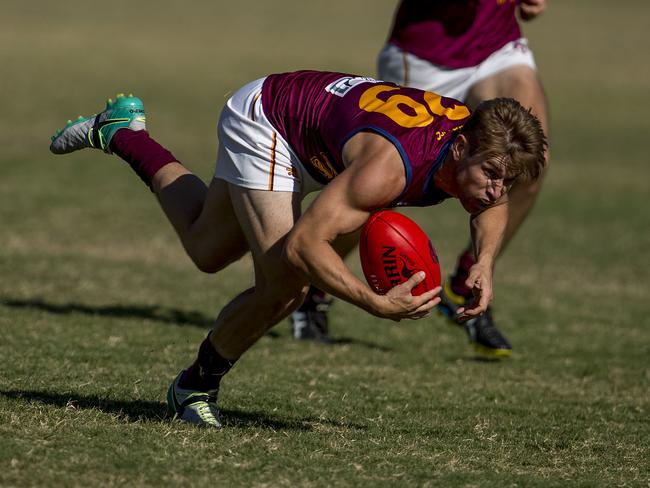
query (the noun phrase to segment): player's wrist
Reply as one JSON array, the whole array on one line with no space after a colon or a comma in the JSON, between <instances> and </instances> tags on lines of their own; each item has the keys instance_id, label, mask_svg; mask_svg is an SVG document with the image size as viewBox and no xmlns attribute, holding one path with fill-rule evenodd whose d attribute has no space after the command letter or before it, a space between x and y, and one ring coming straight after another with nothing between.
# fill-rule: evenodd
<instances>
[{"instance_id":1,"label":"player's wrist","mask_svg":"<svg viewBox=\"0 0 650 488\"><path fill-rule=\"evenodd\" d=\"M490 254L484 253L486 254L479 254L473 266L481 267L488 270L492 270L494 266L495 258L494 254Z\"/></svg>"},{"instance_id":2,"label":"player's wrist","mask_svg":"<svg viewBox=\"0 0 650 488\"><path fill-rule=\"evenodd\" d=\"M372 315L382 318L389 318L393 308L389 297L385 295L379 295L369 287L364 285L364 289L360 293L358 300L351 302Z\"/></svg>"},{"instance_id":3,"label":"player's wrist","mask_svg":"<svg viewBox=\"0 0 650 488\"><path fill-rule=\"evenodd\" d=\"M360 306L373 315L378 317L385 318L386 314L389 309L386 295L379 295L367 286L364 295L364 304Z\"/></svg>"}]
</instances>

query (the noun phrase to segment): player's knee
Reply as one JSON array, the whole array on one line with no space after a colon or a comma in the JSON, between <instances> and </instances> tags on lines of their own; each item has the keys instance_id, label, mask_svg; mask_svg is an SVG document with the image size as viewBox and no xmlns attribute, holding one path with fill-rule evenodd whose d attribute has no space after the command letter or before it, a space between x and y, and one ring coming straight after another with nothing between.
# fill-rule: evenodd
<instances>
[{"instance_id":1,"label":"player's knee","mask_svg":"<svg viewBox=\"0 0 650 488\"><path fill-rule=\"evenodd\" d=\"M205 273L213 274L219 271L229 264L230 261L226 262L222 259L218 259L213 253L207 253L198 251L188 252L188 253L192 261L199 270Z\"/></svg>"},{"instance_id":2,"label":"player's knee","mask_svg":"<svg viewBox=\"0 0 650 488\"><path fill-rule=\"evenodd\" d=\"M281 318L289 314L301 305L305 298L309 289L309 284L297 279L285 278L280 281L264 284L256 284L255 288L255 292L258 297L258 303L264 304L270 316Z\"/></svg>"},{"instance_id":3,"label":"player's knee","mask_svg":"<svg viewBox=\"0 0 650 488\"><path fill-rule=\"evenodd\" d=\"M204 273L213 274L219 271L222 267L213 262L207 261L201 261L193 260L194 263L199 270Z\"/></svg>"},{"instance_id":4,"label":"player's knee","mask_svg":"<svg viewBox=\"0 0 650 488\"><path fill-rule=\"evenodd\" d=\"M200 243L197 245L192 245L184 242L187 253L192 261L199 270L205 273L216 273L242 257L246 253L247 249L234 247L225 247L207 246Z\"/></svg>"},{"instance_id":5,"label":"player's knee","mask_svg":"<svg viewBox=\"0 0 650 488\"><path fill-rule=\"evenodd\" d=\"M205 253L200 252L200 249L192 248L186 246L186 250L188 255L198 270L199 270L205 273L214 273L218 271L223 267L218 264L213 257Z\"/></svg>"}]
</instances>

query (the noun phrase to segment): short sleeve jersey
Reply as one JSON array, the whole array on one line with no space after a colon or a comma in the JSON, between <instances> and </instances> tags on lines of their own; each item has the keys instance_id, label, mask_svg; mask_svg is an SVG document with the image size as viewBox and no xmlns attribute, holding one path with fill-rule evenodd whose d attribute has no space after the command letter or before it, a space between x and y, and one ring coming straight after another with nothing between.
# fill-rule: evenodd
<instances>
[{"instance_id":1,"label":"short sleeve jersey","mask_svg":"<svg viewBox=\"0 0 650 488\"><path fill-rule=\"evenodd\" d=\"M506 44L520 38L522 34L517 20L515 10L519 0L402 0L395 15L393 26L388 42L420 58L437 65L453 69L475 66Z\"/></svg>"},{"instance_id":2,"label":"short sleeve jersey","mask_svg":"<svg viewBox=\"0 0 650 488\"><path fill-rule=\"evenodd\" d=\"M287 141L311 176L322 184L326 184L345 169L342 154L343 147L350 138L361 131L372 131L388 139L397 149L403 161L406 177L405 188L393 205L411 205L420 206L436 204L449 196L435 186L433 177L447 153L452 141L471 113L469 109L459 101L429 92L364 77L335 72L300 71L267 76L262 87L262 102L265 114L270 122Z\"/></svg>"}]
</instances>

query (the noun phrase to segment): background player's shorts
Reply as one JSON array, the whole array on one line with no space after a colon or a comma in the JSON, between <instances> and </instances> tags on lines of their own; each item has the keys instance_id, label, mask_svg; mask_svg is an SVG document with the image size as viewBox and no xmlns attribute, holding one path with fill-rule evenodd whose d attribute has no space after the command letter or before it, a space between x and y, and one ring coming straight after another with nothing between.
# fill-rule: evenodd
<instances>
[{"instance_id":1,"label":"background player's shorts","mask_svg":"<svg viewBox=\"0 0 650 488\"><path fill-rule=\"evenodd\" d=\"M500 49L491 54L486 60L475 66L457 69L451 69L436 65L415 56L391 44L386 44L378 56L378 77L382 80L430 91L465 102L469 90L475 83L506 69L519 65L525 65L537 70L532 52L528 47L527 39L521 38L505 45Z\"/></svg>"},{"instance_id":2,"label":"background player's shorts","mask_svg":"<svg viewBox=\"0 0 650 488\"><path fill-rule=\"evenodd\" d=\"M298 157L286 141L270 123L264 113L261 94L264 77L246 85L240 89L228 100L223 109L218 124L219 147L214 177L244 188L260 190L296 192L303 195L321 189L323 185L315 181L302 166Z\"/></svg>"}]
</instances>

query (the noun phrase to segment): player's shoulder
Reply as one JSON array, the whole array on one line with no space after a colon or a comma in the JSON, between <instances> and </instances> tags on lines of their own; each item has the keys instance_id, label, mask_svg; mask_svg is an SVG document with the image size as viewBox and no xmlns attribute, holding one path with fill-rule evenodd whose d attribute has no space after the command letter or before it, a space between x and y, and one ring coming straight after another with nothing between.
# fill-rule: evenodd
<instances>
[{"instance_id":1,"label":"player's shoulder","mask_svg":"<svg viewBox=\"0 0 650 488\"><path fill-rule=\"evenodd\" d=\"M371 129L366 129L360 131L352 136L348 140L343 147L343 157L345 162L349 164L359 161L363 163L367 161L376 163L393 160L400 160L400 155L393 141L389 139L383 134Z\"/></svg>"}]
</instances>

